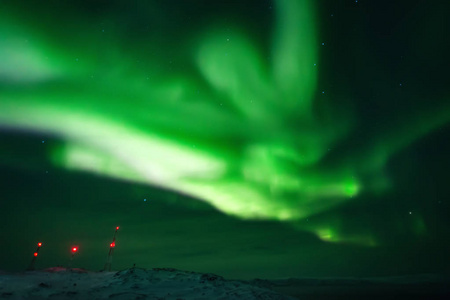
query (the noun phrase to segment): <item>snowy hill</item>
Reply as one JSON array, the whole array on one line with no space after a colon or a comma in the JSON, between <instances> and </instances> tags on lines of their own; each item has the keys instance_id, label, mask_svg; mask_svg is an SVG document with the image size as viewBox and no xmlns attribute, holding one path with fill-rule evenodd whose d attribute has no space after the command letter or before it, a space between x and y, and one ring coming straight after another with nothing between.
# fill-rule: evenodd
<instances>
[{"instance_id":1,"label":"snowy hill","mask_svg":"<svg viewBox=\"0 0 450 300\"><path fill-rule=\"evenodd\" d=\"M45 270L27 272L16 274L0 273L0 299L187 299L295 299L275 292L267 287L247 282L234 280L226 280L219 276L211 274L205 274L165 268L158 268L149 270L138 268L132 268L117 272L91 272L81 269L50 268Z\"/></svg>"},{"instance_id":2,"label":"snowy hill","mask_svg":"<svg viewBox=\"0 0 450 300\"><path fill-rule=\"evenodd\" d=\"M92 272L82 269L68 269L57 267L44 270L10 274L0 271L0 299L172 299L176 300L205 299L277 299L281 300L288 299L378 299L449 299L450 291L450 277L446 276L429 274L392 277L364 278L294 278L274 280L255 279L251 281L227 280L217 275L191 272L168 268L160 268L150 269L132 268L116 272Z\"/></svg>"}]
</instances>

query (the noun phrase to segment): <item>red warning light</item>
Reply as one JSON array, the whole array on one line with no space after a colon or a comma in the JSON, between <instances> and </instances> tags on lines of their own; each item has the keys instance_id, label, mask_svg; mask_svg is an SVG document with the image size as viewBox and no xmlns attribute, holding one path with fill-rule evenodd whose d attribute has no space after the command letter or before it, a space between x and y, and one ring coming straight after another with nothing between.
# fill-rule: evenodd
<instances>
[{"instance_id":1,"label":"red warning light","mask_svg":"<svg viewBox=\"0 0 450 300\"><path fill-rule=\"evenodd\" d=\"M114 242L110 244L110 246L111 248L115 247L115 243Z\"/></svg>"},{"instance_id":2,"label":"red warning light","mask_svg":"<svg viewBox=\"0 0 450 300\"><path fill-rule=\"evenodd\" d=\"M118 227L117 225L116 230L119 230L119 226Z\"/></svg>"},{"instance_id":3,"label":"red warning light","mask_svg":"<svg viewBox=\"0 0 450 300\"><path fill-rule=\"evenodd\" d=\"M41 247L42 245L42 243L40 241L38 244L38 247Z\"/></svg>"},{"instance_id":4,"label":"red warning light","mask_svg":"<svg viewBox=\"0 0 450 300\"><path fill-rule=\"evenodd\" d=\"M34 256L37 257L38 255L37 251L36 253L35 251Z\"/></svg>"},{"instance_id":5,"label":"red warning light","mask_svg":"<svg viewBox=\"0 0 450 300\"><path fill-rule=\"evenodd\" d=\"M73 247L72 250L73 253L77 252L78 248L77 247Z\"/></svg>"}]
</instances>

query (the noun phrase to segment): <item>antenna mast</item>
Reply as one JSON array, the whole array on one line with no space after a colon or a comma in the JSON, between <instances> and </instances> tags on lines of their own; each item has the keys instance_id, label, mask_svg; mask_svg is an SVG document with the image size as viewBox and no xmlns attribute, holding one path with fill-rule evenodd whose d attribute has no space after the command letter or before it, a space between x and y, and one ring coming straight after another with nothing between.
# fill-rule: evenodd
<instances>
[{"instance_id":1,"label":"antenna mast","mask_svg":"<svg viewBox=\"0 0 450 300\"><path fill-rule=\"evenodd\" d=\"M112 256L114 251L115 245L116 235L119 229L119 226L117 226L115 231L114 234L112 242L110 245L110 247L108 255L107 262L106 262L104 267L104 271L111 271Z\"/></svg>"}]
</instances>

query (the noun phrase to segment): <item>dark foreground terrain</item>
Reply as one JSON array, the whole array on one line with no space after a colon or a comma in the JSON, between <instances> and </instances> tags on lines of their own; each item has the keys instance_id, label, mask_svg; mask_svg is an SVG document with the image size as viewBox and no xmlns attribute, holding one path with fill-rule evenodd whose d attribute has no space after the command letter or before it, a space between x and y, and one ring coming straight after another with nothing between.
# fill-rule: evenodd
<instances>
[{"instance_id":1,"label":"dark foreground terrain","mask_svg":"<svg viewBox=\"0 0 450 300\"><path fill-rule=\"evenodd\" d=\"M389 299L450 299L450 277L431 274L395 277L373 278L366 278L358 279L354 278L342 279L331 278L313 279L297 279L275 280L270 281L262 280L255 280L261 284L266 284L273 290L283 294L290 295L299 299L380 299L384 300Z\"/></svg>"},{"instance_id":2,"label":"dark foreground terrain","mask_svg":"<svg viewBox=\"0 0 450 300\"><path fill-rule=\"evenodd\" d=\"M236 280L226 280L220 276L179 270L168 268L143 269L139 268L132 268L116 272L92 272L82 269L49 268L45 270L16 273L0 273L0 299L172 299L176 300L201 299L274 299L281 300L303 299L450 299L450 277L426 274L425 275L376 278L310 278L270 280L255 279L250 281Z\"/></svg>"}]
</instances>

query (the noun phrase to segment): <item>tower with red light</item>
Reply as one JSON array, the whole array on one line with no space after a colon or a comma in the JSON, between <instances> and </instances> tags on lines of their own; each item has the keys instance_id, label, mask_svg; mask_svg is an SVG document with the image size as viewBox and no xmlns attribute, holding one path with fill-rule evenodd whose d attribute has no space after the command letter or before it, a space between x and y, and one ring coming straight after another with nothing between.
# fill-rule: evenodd
<instances>
[{"instance_id":1,"label":"tower with red light","mask_svg":"<svg viewBox=\"0 0 450 300\"><path fill-rule=\"evenodd\" d=\"M33 257L29 266L27 269L28 270L34 270L35 268L35 262L37 258L38 254L39 251L42 245L42 244L40 241L38 244L37 242L37 247L35 252L33 253Z\"/></svg>"},{"instance_id":2,"label":"tower with red light","mask_svg":"<svg viewBox=\"0 0 450 300\"><path fill-rule=\"evenodd\" d=\"M71 257L70 259L68 268L70 269L72 265L72 262L76 253L78 253L79 247L77 246L72 246L71 249Z\"/></svg>"},{"instance_id":3,"label":"tower with red light","mask_svg":"<svg viewBox=\"0 0 450 300\"><path fill-rule=\"evenodd\" d=\"M115 231L114 234L113 239L111 244L110 242L109 254L108 252L107 262L106 262L104 267L104 271L111 271L112 256L114 251L115 245L116 236L119 229L119 226L117 226Z\"/></svg>"}]
</instances>

